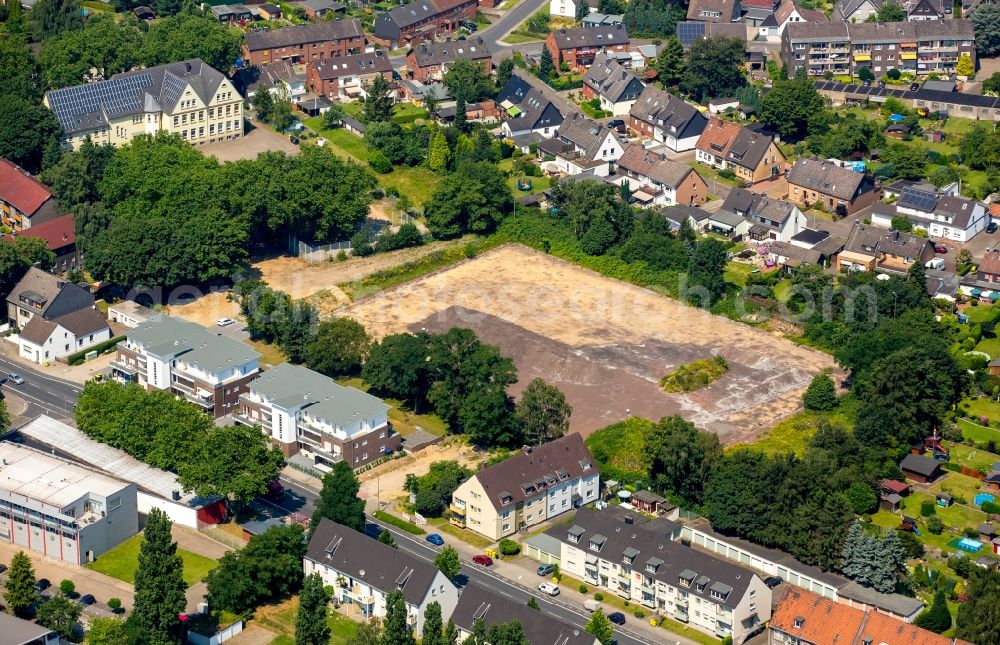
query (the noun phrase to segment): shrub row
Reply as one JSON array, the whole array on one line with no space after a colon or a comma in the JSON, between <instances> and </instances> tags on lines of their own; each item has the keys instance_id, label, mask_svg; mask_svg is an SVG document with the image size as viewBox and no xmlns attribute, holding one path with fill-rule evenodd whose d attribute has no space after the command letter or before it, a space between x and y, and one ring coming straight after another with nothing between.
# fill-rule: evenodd
<instances>
[{"instance_id":1,"label":"shrub row","mask_svg":"<svg viewBox=\"0 0 1000 645\"><path fill-rule=\"evenodd\" d=\"M83 363L85 358L88 353L95 351L100 355L106 353L114 348L120 342L127 338L124 336L117 336L75 353L69 355L66 359L69 365L79 365Z\"/></svg>"}]
</instances>

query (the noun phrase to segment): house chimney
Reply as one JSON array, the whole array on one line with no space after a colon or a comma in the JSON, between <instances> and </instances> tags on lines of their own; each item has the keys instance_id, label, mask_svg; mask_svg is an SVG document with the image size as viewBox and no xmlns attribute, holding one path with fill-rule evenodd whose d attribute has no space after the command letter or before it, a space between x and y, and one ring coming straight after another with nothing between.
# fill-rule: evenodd
<instances>
[{"instance_id":1,"label":"house chimney","mask_svg":"<svg viewBox=\"0 0 1000 645\"><path fill-rule=\"evenodd\" d=\"M185 62L185 68L187 72L190 72L192 68L190 62Z\"/></svg>"}]
</instances>

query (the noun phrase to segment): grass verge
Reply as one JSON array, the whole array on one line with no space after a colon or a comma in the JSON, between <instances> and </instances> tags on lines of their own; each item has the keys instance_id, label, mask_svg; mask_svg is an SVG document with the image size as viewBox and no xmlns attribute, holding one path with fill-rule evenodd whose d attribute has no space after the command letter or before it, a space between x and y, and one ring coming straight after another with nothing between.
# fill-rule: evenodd
<instances>
[{"instance_id":1,"label":"grass verge","mask_svg":"<svg viewBox=\"0 0 1000 645\"><path fill-rule=\"evenodd\" d=\"M426 533L424 529L410 522L397 517L383 511L375 511L372 516L385 523L412 534L417 535L422 535Z\"/></svg>"},{"instance_id":2,"label":"grass verge","mask_svg":"<svg viewBox=\"0 0 1000 645\"><path fill-rule=\"evenodd\" d=\"M257 610L251 622L278 634L278 638L274 639L271 645L294 645L295 622L299 603L297 596L279 605L263 607ZM331 630L331 636L330 645L342 645L348 643L355 635L359 627L358 623L340 614L331 611L328 615L327 622Z\"/></svg>"},{"instance_id":3,"label":"grass verge","mask_svg":"<svg viewBox=\"0 0 1000 645\"><path fill-rule=\"evenodd\" d=\"M438 532L445 533L479 549L485 549L493 544L493 541L468 529L464 529L454 526L445 518L429 518L428 523Z\"/></svg>"},{"instance_id":4,"label":"grass verge","mask_svg":"<svg viewBox=\"0 0 1000 645\"><path fill-rule=\"evenodd\" d=\"M134 585L136 571L138 567L139 550L143 540L143 535L139 534L124 542L113 549L105 553L92 563L88 563L85 567ZM183 577L185 582L189 587L203 580L206 575L218 565L216 560L178 548L177 552L183 562Z\"/></svg>"}]
</instances>

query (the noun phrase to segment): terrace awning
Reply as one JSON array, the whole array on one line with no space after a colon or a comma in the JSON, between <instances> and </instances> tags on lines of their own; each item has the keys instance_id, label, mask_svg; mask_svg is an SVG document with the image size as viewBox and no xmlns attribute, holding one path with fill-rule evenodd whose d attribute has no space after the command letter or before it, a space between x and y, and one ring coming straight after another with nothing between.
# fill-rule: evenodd
<instances>
[{"instance_id":1,"label":"terrace awning","mask_svg":"<svg viewBox=\"0 0 1000 645\"><path fill-rule=\"evenodd\" d=\"M854 57L855 61L871 61L871 55L869 54L855 54Z\"/></svg>"},{"instance_id":2,"label":"terrace awning","mask_svg":"<svg viewBox=\"0 0 1000 645\"><path fill-rule=\"evenodd\" d=\"M983 293L981 289L977 288L973 288L970 292L972 296L979 296Z\"/></svg>"},{"instance_id":3,"label":"terrace awning","mask_svg":"<svg viewBox=\"0 0 1000 645\"><path fill-rule=\"evenodd\" d=\"M917 53L902 53L901 55L901 59L904 60L915 60L917 55L915 54Z\"/></svg>"}]
</instances>

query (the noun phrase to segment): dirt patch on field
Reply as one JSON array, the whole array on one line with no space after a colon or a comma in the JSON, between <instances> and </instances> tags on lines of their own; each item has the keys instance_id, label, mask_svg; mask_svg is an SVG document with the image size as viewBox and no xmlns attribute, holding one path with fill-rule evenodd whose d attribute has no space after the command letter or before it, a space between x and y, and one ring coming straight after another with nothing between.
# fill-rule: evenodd
<instances>
[{"instance_id":1,"label":"dirt patch on field","mask_svg":"<svg viewBox=\"0 0 1000 645\"><path fill-rule=\"evenodd\" d=\"M412 474L419 477L427 473L431 464L437 461L457 461L464 466L472 468L476 464L483 460L484 456L457 439L452 439L443 444L432 446L414 454L390 461L361 473L358 477L360 484L359 497L365 499L369 510L375 510L377 499L384 503L393 502L405 495L403 488L407 475Z\"/></svg>"},{"instance_id":2,"label":"dirt patch on field","mask_svg":"<svg viewBox=\"0 0 1000 645\"><path fill-rule=\"evenodd\" d=\"M476 259L376 295L337 312L358 319L376 336L425 328L436 332L455 326L473 328L484 341L496 344L516 362L521 380L513 390L515 394L536 375L562 388L573 408L572 429L585 434L630 415L652 418L678 413L721 435L726 443L751 441L756 434L798 409L801 393L815 373L834 366L832 358L777 337L691 307L649 291L610 279L524 247L511 245L497 249ZM720 353L730 362L730 373L703 390L686 394L665 394L656 383L667 372L686 362Z\"/></svg>"}]
</instances>

